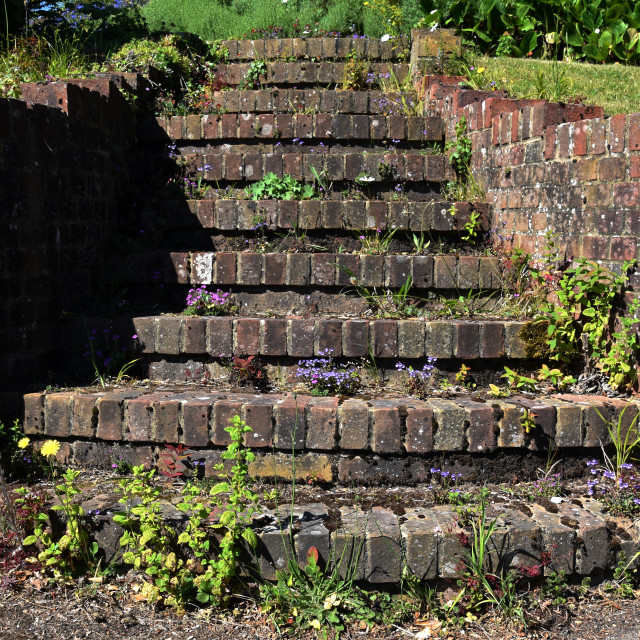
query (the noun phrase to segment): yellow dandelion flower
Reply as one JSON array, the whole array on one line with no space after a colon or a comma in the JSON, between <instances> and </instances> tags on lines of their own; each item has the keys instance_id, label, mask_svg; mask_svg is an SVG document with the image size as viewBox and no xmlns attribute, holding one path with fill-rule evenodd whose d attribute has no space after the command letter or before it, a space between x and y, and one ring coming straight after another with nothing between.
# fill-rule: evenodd
<instances>
[{"instance_id":1,"label":"yellow dandelion flower","mask_svg":"<svg viewBox=\"0 0 640 640\"><path fill-rule=\"evenodd\" d=\"M309 623L311 627L312 627L318 630L321 628L321 624L319 620L318 619L314 619Z\"/></svg>"},{"instance_id":2,"label":"yellow dandelion flower","mask_svg":"<svg viewBox=\"0 0 640 640\"><path fill-rule=\"evenodd\" d=\"M30 440L28 437L24 437L18 441L17 445L19 449L24 449L30 444Z\"/></svg>"},{"instance_id":3,"label":"yellow dandelion flower","mask_svg":"<svg viewBox=\"0 0 640 640\"><path fill-rule=\"evenodd\" d=\"M477 69L477 73L480 74L484 72L485 70L485 68L483 67L481 67Z\"/></svg>"},{"instance_id":4,"label":"yellow dandelion flower","mask_svg":"<svg viewBox=\"0 0 640 640\"><path fill-rule=\"evenodd\" d=\"M42 446L40 452L44 457L52 456L56 455L60 447L59 441L55 440L47 440Z\"/></svg>"}]
</instances>

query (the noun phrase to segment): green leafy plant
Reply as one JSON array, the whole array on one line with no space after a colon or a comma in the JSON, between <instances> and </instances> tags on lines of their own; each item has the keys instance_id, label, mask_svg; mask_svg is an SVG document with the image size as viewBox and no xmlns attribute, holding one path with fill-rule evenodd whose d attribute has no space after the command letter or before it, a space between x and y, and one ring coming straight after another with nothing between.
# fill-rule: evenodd
<instances>
[{"instance_id":1,"label":"green leafy plant","mask_svg":"<svg viewBox=\"0 0 640 640\"><path fill-rule=\"evenodd\" d=\"M106 328L99 334L96 329L90 329L88 337L88 341L85 345L86 351L84 355L90 360L95 377L95 381L104 387L110 383L119 384L129 379L128 373L140 359L136 358L132 360L127 359L133 350L133 346L121 346L119 335ZM135 340L136 336L131 339Z\"/></svg>"},{"instance_id":2,"label":"green leafy plant","mask_svg":"<svg viewBox=\"0 0 640 640\"><path fill-rule=\"evenodd\" d=\"M267 63L263 60L253 60L250 64L245 76L238 89L253 89L257 86L261 86L261 78L267 76Z\"/></svg>"},{"instance_id":3,"label":"green leafy plant","mask_svg":"<svg viewBox=\"0 0 640 640\"><path fill-rule=\"evenodd\" d=\"M312 185L302 184L286 173L282 177L278 177L275 173L267 173L263 179L254 183L245 189L246 196L253 200L275 199L282 200L299 200L310 199L316 196L315 190Z\"/></svg>"},{"instance_id":4,"label":"green leafy plant","mask_svg":"<svg viewBox=\"0 0 640 640\"><path fill-rule=\"evenodd\" d=\"M637 582L636 574L638 569L632 567L640 555L640 552L636 553L628 562L624 551L620 551L617 564L613 574L613 579L606 583L604 587L605 591L613 591L618 597L632 599L636 597L635 592L635 586Z\"/></svg>"},{"instance_id":5,"label":"green leafy plant","mask_svg":"<svg viewBox=\"0 0 640 640\"><path fill-rule=\"evenodd\" d=\"M616 480L622 477L622 471L628 464L632 454L637 447L640 446L640 431L637 427L640 416L640 412L635 415L628 426L625 424L624 417L630 405L627 404L620 412L615 423L605 418L597 407L594 407L599 416L606 424L610 439L615 449L615 456L613 462L602 449L605 457L605 463L608 469L615 474Z\"/></svg>"},{"instance_id":6,"label":"green leafy plant","mask_svg":"<svg viewBox=\"0 0 640 640\"><path fill-rule=\"evenodd\" d=\"M529 434L533 432L536 428L535 420L536 416L530 409L523 408L520 419L521 426L524 428L525 433Z\"/></svg>"},{"instance_id":7,"label":"green leafy plant","mask_svg":"<svg viewBox=\"0 0 640 640\"><path fill-rule=\"evenodd\" d=\"M500 377L506 378L507 382L512 390L530 391L535 393L536 389L537 380L520 374L506 366L504 367L505 373Z\"/></svg>"},{"instance_id":8,"label":"green leafy plant","mask_svg":"<svg viewBox=\"0 0 640 640\"><path fill-rule=\"evenodd\" d=\"M389 252L389 248L395 234L396 229L387 230L383 232L379 227L373 231L360 232L356 232L361 243L360 253L371 255L385 255Z\"/></svg>"},{"instance_id":9,"label":"green leafy plant","mask_svg":"<svg viewBox=\"0 0 640 640\"><path fill-rule=\"evenodd\" d=\"M543 364L537 375L538 380L542 382L546 382L551 384L559 391L565 390L568 386L577 382L576 378L570 375L564 374L559 368L550 369L547 364Z\"/></svg>"},{"instance_id":10,"label":"green leafy plant","mask_svg":"<svg viewBox=\"0 0 640 640\"><path fill-rule=\"evenodd\" d=\"M472 145L471 140L467 134L467 124L466 117L461 116L455 126L456 139L447 143L446 148L451 151L449 155L449 160L459 180L466 181L470 171L470 166L472 154Z\"/></svg>"},{"instance_id":11,"label":"green leafy plant","mask_svg":"<svg viewBox=\"0 0 640 640\"><path fill-rule=\"evenodd\" d=\"M40 550L36 558L53 572L53 578L57 580L97 566L97 558L98 546L96 542L91 542L84 523L85 512L81 506L75 502L74 497L81 492L76 481L81 472L68 468L61 477L61 482L55 483L58 471L51 459L58 453L60 443L56 440L49 440L42 444L41 453L49 462L49 474L54 483L54 490L59 502L51 507L52 510L62 512L66 523L64 534L56 541L53 535L49 517L44 511L36 514L33 534L26 537L22 544L26 546L37 544ZM25 501L28 489L24 488L16 490L21 497L15 502L22 505Z\"/></svg>"}]
</instances>

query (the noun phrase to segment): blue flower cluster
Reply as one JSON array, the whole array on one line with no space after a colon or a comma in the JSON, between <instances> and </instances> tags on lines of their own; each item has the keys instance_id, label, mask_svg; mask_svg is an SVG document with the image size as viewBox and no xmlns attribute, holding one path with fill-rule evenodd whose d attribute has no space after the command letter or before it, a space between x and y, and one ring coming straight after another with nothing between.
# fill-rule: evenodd
<instances>
[{"instance_id":1,"label":"blue flower cluster","mask_svg":"<svg viewBox=\"0 0 640 640\"><path fill-rule=\"evenodd\" d=\"M313 394L318 395L338 394L343 395L353 395L360 387L361 381L358 369L353 363L334 363L332 358L321 358L307 359L299 361L296 375L309 385ZM330 348L320 352L320 356L327 356L333 352Z\"/></svg>"},{"instance_id":2,"label":"blue flower cluster","mask_svg":"<svg viewBox=\"0 0 640 640\"><path fill-rule=\"evenodd\" d=\"M634 465L630 463L621 463L619 476L610 468L597 467L598 462L595 458L586 462L590 472L595 477L587 482L587 495L592 496L597 493L597 498L604 503L607 510L616 515L636 516L640 514L640 478L635 472Z\"/></svg>"},{"instance_id":3,"label":"blue flower cluster","mask_svg":"<svg viewBox=\"0 0 640 640\"><path fill-rule=\"evenodd\" d=\"M218 289L216 293L207 291L205 284L196 289L190 289L186 299L187 307L186 313L190 315L223 315L230 312L232 305L230 298L230 293Z\"/></svg>"}]
</instances>

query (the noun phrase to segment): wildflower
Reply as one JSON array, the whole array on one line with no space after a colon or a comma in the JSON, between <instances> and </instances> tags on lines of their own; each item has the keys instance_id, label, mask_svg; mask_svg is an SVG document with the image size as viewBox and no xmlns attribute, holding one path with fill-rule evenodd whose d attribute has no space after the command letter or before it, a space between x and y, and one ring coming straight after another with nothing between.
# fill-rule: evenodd
<instances>
[{"instance_id":1,"label":"wildflower","mask_svg":"<svg viewBox=\"0 0 640 640\"><path fill-rule=\"evenodd\" d=\"M47 440L42 446L41 450L41 454L46 457L55 456L60 449L60 445L59 441L55 440Z\"/></svg>"},{"instance_id":2,"label":"wildflower","mask_svg":"<svg viewBox=\"0 0 640 640\"><path fill-rule=\"evenodd\" d=\"M390 39L390 35L389 34L385 34L380 38L381 42L385 42L389 40Z\"/></svg>"},{"instance_id":3,"label":"wildflower","mask_svg":"<svg viewBox=\"0 0 640 640\"><path fill-rule=\"evenodd\" d=\"M337 593L333 593L325 598L323 607L325 610L334 608L340 605L341 601Z\"/></svg>"},{"instance_id":4,"label":"wildflower","mask_svg":"<svg viewBox=\"0 0 640 640\"><path fill-rule=\"evenodd\" d=\"M30 444L30 440L28 437L24 437L19 440L17 445L19 449L24 449Z\"/></svg>"},{"instance_id":5,"label":"wildflower","mask_svg":"<svg viewBox=\"0 0 640 640\"><path fill-rule=\"evenodd\" d=\"M321 628L321 624L319 620L318 619L314 619L308 624L312 627L318 630Z\"/></svg>"}]
</instances>

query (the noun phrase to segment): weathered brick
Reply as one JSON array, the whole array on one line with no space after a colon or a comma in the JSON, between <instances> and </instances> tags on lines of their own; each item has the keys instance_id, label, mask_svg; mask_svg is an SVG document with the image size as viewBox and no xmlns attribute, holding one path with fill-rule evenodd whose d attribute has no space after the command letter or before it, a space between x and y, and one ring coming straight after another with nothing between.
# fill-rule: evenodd
<instances>
[{"instance_id":1,"label":"weathered brick","mask_svg":"<svg viewBox=\"0 0 640 640\"><path fill-rule=\"evenodd\" d=\"M407 406L405 447L408 453L427 453L433 450L433 409L425 403L414 402Z\"/></svg>"},{"instance_id":2,"label":"weathered brick","mask_svg":"<svg viewBox=\"0 0 640 640\"><path fill-rule=\"evenodd\" d=\"M304 396L286 397L276 403L275 410L274 446L279 449L283 449L289 451L293 450L298 451L304 449L305 444L306 426L305 407L311 398Z\"/></svg>"},{"instance_id":3,"label":"weathered brick","mask_svg":"<svg viewBox=\"0 0 640 640\"><path fill-rule=\"evenodd\" d=\"M228 446L231 442L231 436L226 430L230 425L231 419L237 415L242 417L242 402L248 399L246 396L238 395L228 399L222 399L215 402L212 413L212 422L213 428L212 441L214 445Z\"/></svg>"},{"instance_id":4,"label":"weathered brick","mask_svg":"<svg viewBox=\"0 0 640 640\"><path fill-rule=\"evenodd\" d=\"M95 436L98 413L96 403L101 396L98 394L85 394L79 395L75 394L73 402L73 412L70 435L75 438L91 438Z\"/></svg>"},{"instance_id":5,"label":"weathered brick","mask_svg":"<svg viewBox=\"0 0 640 640\"><path fill-rule=\"evenodd\" d=\"M251 427L252 431L245 434L245 445L253 448L262 447L271 447L273 444L273 427L274 421L273 412L274 400L266 396L257 396L243 406L243 418L247 425Z\"/></svg>"},{"instance_id":6,"label":"weathered brick","mask_svg":"<svg viewBox=\"0 0 640 640\"><path fill-rule=\"evenodd\" d=\"M453 324L449 322L440 321L426 322L425 341L425 355L442 359L451 358L453 354L454 342Z\"/></svg>"},{"instance_id":7,"label":"weathered brick","mask_svg":"<svg viewBox=\"0 0 640 640\"><path fill-rule=\"evenodd\" d=\"M277 356L287 355L287 321L283 318L268 318L260 321L261 327L261 342L260 353L264 355Z\"/></svg>"},{"instance_id":8,"label":"weathered brick","mask_svg":"<svg viewBox=\"0 0 640 640\"><path fill-rule=\"evenodd\" d=\"M367 321L363 320L347 320L343 326L343 337L342 354L348 357L363 357L369 354L369 325Z\"/></svg>"},{"instance_id":9,"label":"weathered brick","mask_svg":"<svg viewBox=\"0 0 640 640\"><path fill-rule=\"evenodd\" d=\"M360 400L351 399L345 401L338 409L339 430L340 438L339 447L344 450L364 450L368 448L369 444L369 418L368 407L366 403Z\"/></svg>"},{"instance_id":10,"label":"weathered brick","mask_svg":"<svg viewBox=\"0 0 640 640\"><path fill-rule=\"evenodd\" d=\"M370 328L374 354L378 357L389 358L393 358L397 357L398 350L397 323L395 320L375 320L370 323Z\"/></svg>"},{"instance_id":11,"label":"weathered brick","mask_svg":"<svg viewBox=\"0 0 640 640\"><path fill-rule=\"evenodd\" d=\"M478 358L480 355L479 351L480 345L480 331L481 325L478 323L473 323L466 321L457 321L455 324L455 356L459 358L468 359Z\"/></svg>"},{"instance_id":12,"label":"weathered brick","mask_svg":"<svg viewBox=\"0 0 640 640\"><path fill-rule=\"evenodd\" d=\"M203 318L186 318L184 323L183 332L184 347L181 352L188 353L206 353L206 320Z\"/></svg>"},{"instance_id":13,"label":"weathered brick","mask_svg":"<svg viewBox=\"0 0 640 640\"><path fill-rule=\"evenodd\" d=\"M229 317L213 317L206 320L207 327L206 331L207 335L207 352L215 357L226 358L233 356L233 319Z\"/></svg>"},{"instance_id":14,"label":"weathered brick","mask_svg":"<svg viewBox=\"0 0 640 640\"><path fill-rule=\"evenodd\" d=\"M434 451L460 451L464 450L466 444L465 431L466 412L456 404L448 400L442 399L431 399L427 402L433 411L435 428L433 447Z\"/></svg>"},{"instance_id":15,"label":"weathered brick","mask_svg":"<svg viewBox=\"0 0 640 640\"><path fill-rule=\"evenodd\" d=\"M422 358L425 354L424 348L425 344L425 324L423 321L409 320L397 320L397 327L398 337L397 335L398 350L397 354L399 358Z\"/></svg>"},{"instance_id":16,"label":"weathered brick","mask_svg":"<svg viewBox=\"0 0 640 640\"><path fill-rule=\"evenodd\" d=\"M397 583L401 578L403 566L403 557L400 530L398 518L392 511L379 507L373 507L370 513L367 527L366 548L366 579L372 583Z\"/></svg>"},{"instance_id":17,"label":"weathered brick","mask_svg":"<svg viewBox=\"0 0 640 640\"><path fill-rule=\"evenodd\" d=\"M400 453L402 447L403 427L401 418L398 410L397 403L387 400L372 400L370 403L370 418L372 437L371 443L373 451L377 453Z\"/></svg>"},{"instance_id":18,"label":"weathered brick","mask_svg":"<svg viewBox=\"0 0 640 640\"><path fill-rule=\"evenodd\" d=\"M235 353L242 355L257 355L260 351L260 319L238 318L234 321L235 329Z\"/></svg>"},{"instance_id":19,"label":"weathered brick","mask_svg":"<svg viewBox=\"0 0 640 640\"><path fill-rule=\"evenodd\" d=\"M306 408L306 447L315 450L331 450L336 449L338 400L337 398L319 398L311 401Z\"/></svg>"},{"instance_id":20,"label":"weathered brick","mask_svg":"<svg viewBox=\"0 0 640 640\"><path fill-rule=\"evenodd\" d=\"M286 322L288 322L287 351L290 356L306 358L314 356L314 320L310 319L291 319Z\"/></svg>"},{"instance_id":21,"label":"weathered brick","mask_svg":"<svg viewBox=\"0 0 640 640\"><path fill-rule=\"evenodd\" d=\"M338 320L329 320L324 319L316 321L315 330L315 339L314 352L318 355L327 355L330 357L340 357L342 354L342 321Z\"/></svg>"},{"instance_id":22,"label":"weathered brick","mask_svg":"<svg viewBox=\"0 0 640 640\"><path fill-rule=\"evenodd\" d=\"M98 412L98 421L96 433L96 437L101 440L107 440L116 441L122 439L122 423L123 419L122 412L122 402L123 398L119 394L107 393L97 402Z\"/></svg>"},{"instance_id":23,"label":"weathered brick","mask_svg":"<svg viewBox=\"0 0 640 640\"><path fill-rule=\"evenodd\" d=\"M56 437L69 437L71 430L73 411L72 405L73 393L56 393L45 396L44 410L45 420L44 427L44 432L47 436Z\"/></svg>"},{"instance_id":24,"label":"weathered brick","mask_svg":"<svg viewBox=\"0 0 640 640\"><path fill-rule=\"evenodd\" d=\"M209 425L212 402L210 399L204 399L198 397L191 398L186 402L182 404L182 442L189 447L206 447L209 443Z\"/></svg>"},{"instance_id":25,"label":"weathered brick","mask_svg":"<svg viewBox=\"0 0 640 640\"><path fill-rule=\"evenodd\" d=\"M165 399L153 401L152 439L156 442L163 443L177 444L179 441L180 419L179 421L180 403L178 400Z\"/></svg>"},{"instance_id":26,"label":"weathered brick","mask_svg":"<svg viewBox=\"0 0 640 640\"><path fill-rule=\"evenodd\" d=\"M156 352L160 354L171 354L175 355L180 353L181 339L182 318L178 317L158 317L157 325Z\"/></svg>"}]
</instances>

